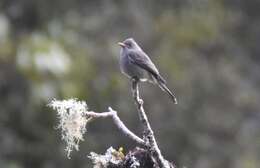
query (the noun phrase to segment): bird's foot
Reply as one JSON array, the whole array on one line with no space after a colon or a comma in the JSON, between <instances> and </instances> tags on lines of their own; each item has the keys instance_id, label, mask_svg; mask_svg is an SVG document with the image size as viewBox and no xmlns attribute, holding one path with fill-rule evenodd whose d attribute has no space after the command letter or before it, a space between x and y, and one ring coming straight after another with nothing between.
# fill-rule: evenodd
<instances>
[{"instance_id":1,"label":"bird's foot","mask_svg":"<svg viewBox=\"0 0 260 168\"><path fill-rule=\"evenodd\" d=\"M143 105L144 101L142 99L138 98L137 101L139 105Z\"/></svg>"}]
</instances>

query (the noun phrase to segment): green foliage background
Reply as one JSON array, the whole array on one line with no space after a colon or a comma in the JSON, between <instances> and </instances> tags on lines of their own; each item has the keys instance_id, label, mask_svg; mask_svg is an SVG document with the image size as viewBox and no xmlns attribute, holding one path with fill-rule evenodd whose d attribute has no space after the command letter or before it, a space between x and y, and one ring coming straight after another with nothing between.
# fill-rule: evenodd
<instances>
[{"instance_id":1,"label":"green foliage background","mask_svg":"<svg viewBox=\"0 0 260 168\"><path fill-rule=\"evenodd\" d=\"M106 111L109 105L118 111L120 116L127 126L137 133L142 131L131 95L129 80L120 73L118 65L119 48L116 43L128 37L135 38L160 69L162 75L167 79L169 87L175 91L179 101L179 105L174 105L160 89L150 84L142 84L142 94L147 112L162 152L168 160L174 161L179 167L206 168L258 168L260 160L260 56L260 1L256 0L247 1L227 0L166 0L162 1L150 0L133 0L129 1L109 0L0 0L0 7L0 168L54 168L91 167L90 161L86 157L90 151L102 153L110 146L118 147L123 146L126 151L136 145L118 132L110 120L99 120L89 125L85 142L81 143L80 152L72 152L72 159L68 160L64 151L64 145L61 141L59 133L54 128L57 123L55 113L45 105L53 98L62 99L76 97L87 102L90 109L97 111Z\"/></svg>"}]
</instances>

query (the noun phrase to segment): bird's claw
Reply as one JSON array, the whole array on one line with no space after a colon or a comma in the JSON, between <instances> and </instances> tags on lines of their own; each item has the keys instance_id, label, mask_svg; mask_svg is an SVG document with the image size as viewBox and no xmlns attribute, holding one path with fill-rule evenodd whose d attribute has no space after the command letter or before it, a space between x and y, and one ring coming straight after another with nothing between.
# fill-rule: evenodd
<instances>
[{"instance_id":1,"label":"bird's claw","mask_svg":"<svg viewBox=\"0 0 260 168\"><path fill-rule=\"evenodd\" d=\"M143 105L144 101L143 100L139 98L137 101L138 101L138 104Z\"/></svg>"}]
</instances>

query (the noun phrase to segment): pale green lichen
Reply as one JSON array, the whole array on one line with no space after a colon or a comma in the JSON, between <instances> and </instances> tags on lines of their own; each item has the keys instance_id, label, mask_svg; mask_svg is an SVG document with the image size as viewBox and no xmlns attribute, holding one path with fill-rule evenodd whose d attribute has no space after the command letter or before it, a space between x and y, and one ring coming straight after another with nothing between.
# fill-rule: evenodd
<instances>
[{"instance_id":1,"label":"pale green lichen","mask_svg":"<svg viewBox=\"0 0 260 168\"><path fill-rule=\"evenodd\" d=\"M92 160L94 167L95 168L105 168L111 163L117 165L121 163L123 159L123 157L119 157L121 156L117 154L120 152L116 150L112 147L110 147L110 149L109 147L104 155L101 155L94 152L90 152L90 155L87 157L90 158Z\"/></svg>"},{"instance_id":2,"label":"pale green lichen","mask_svg":"<svg viewBox=\"0 0 260 168\"><path fill-rule=\"evenodd\" d=\"M66 146L65 150L67 153L67 157L70 158L70 154L73 149L78 150L79 150L79 142L84 140L83 136L86 132L87 117L86 114L87 110L88 110L86 102L82 101L78 101L75 99L69 99L67 100L63 100L61 101L57 100L53 100L47 105L57 111L57 113L59 121L58 127L56 128L61 130L62 140L66 141Z\"/></svg>"}]
</instances>

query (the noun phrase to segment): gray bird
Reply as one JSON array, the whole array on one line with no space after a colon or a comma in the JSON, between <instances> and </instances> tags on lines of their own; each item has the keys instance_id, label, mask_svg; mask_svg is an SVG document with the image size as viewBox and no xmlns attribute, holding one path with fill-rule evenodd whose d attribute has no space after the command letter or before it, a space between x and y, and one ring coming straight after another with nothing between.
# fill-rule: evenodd
<instances>
[{"instance_id":1,"label":"gray bird","mask_svg":"<svg viewBox=\"0 0 260 168\"><path fill-rule=\"evenodd\" d=\"M121 72L127 76L131 79L134 79L141 82L148 81L158 85L160 88L168 94L175 104L177 104L177 100L173 93L170 91L166 85L166 82L161 75L160 75L158 70L154 64L148 56L135 41L133 38L129 38L124 41L117 43L121 46L120 59L119 61Z\"/></svg>"}]
</instances>

